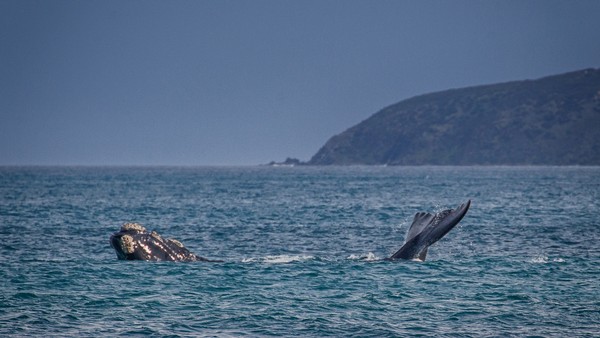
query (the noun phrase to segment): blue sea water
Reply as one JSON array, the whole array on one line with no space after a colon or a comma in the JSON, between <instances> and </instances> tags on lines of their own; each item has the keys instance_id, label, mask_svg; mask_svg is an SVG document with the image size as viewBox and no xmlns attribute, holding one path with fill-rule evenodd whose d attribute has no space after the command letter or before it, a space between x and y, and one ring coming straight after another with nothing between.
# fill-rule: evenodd
<instances>
[{"instance_id":1,"label":"blue sea water","mask_svg":"<svg viewBox=\"0 0 600 338\"><path fill-rule=\"evenodd\" d=\"M564 337L599 337L600 331L600 167L209 167L192 168L148 167L2 167L0 171L0 336L303 336L337 336L384 337L401 336L477 337L495 336ZM208 258L223 259L226 263L199 263L118 261L107 239L127 221L135 221L168 237L177 238L195 253ZM472 198L472 208L459 225L430 249L427 261L380 261L399 248L415 213L455 207Z\"/></svg>"}]
</instances>

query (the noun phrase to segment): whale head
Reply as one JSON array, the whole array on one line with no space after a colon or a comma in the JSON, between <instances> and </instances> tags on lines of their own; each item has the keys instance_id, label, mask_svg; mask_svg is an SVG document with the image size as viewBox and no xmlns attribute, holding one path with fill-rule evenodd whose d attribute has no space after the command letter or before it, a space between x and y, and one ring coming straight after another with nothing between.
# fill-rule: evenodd
<instances>
[{"instance_id":1,"label":"whale head","mask_svg":"<svg viewBox=\"0 0 600 338\"><path fill-rule=\"evenodd\" d=\"M138 260L161 261L193 261L204 260L203 258L196 255L191 252L178 241L171 239L164 239L155 231L149 232L140 223L126 223L121 226L120 231L115 233L110 236L110 244L114 249L119 260Z\"/></svg>"}]
</instances>

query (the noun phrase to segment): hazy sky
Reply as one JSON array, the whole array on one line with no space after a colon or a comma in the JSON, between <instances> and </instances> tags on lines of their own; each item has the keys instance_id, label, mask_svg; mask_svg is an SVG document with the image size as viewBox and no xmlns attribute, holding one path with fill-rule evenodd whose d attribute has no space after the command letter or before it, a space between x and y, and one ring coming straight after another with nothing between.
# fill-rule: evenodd
<instances>
[{"instance_id":1,"label":"hazy sky","mask_svg":"<svg viewBox=\"0 0 600 338\"><path fill-rule=\"evenodd\" d=\"M133 165L235 165L258 164L293 156L306 161L330 138L385 107L412 96L446 89L513 80L531 79L600 65L600 1L283 1L53 1L0 0L0 165L42 164Z\"/></svg>"}]
</instances>

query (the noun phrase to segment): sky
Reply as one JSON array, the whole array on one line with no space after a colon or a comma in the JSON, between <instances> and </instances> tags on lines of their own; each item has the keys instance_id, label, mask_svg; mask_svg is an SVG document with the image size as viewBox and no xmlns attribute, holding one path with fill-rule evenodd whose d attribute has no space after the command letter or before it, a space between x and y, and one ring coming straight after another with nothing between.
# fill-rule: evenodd
<instances>
[{"instance_id":1,"label":"sky","mask_svg":"<svg viewBox=\"0 0 600 338\"><path fill-rule=\"evenodd\" d=\"M383 108L413 96L453 88L537 78L587 68L600 68L600 1L460 1L357 1L353 0L153 1L129 1L0 0L0 165L256 165L293 157L308 161L329 138L362 121Z\"/></svg>"}]
</instances>

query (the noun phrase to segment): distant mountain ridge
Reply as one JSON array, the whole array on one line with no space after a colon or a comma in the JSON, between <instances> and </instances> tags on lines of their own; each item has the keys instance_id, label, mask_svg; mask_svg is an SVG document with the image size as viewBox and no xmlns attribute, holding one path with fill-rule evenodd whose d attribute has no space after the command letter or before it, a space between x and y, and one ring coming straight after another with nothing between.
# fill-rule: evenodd
<instances>
[{"instance_id":1,"label":"distant mountain ridge","mask_svg":"<svg viewBox=\"0 0 600 338\"><path fill-rule=\"evenodd\" d=\"M449 90L414 97L384 108L367 119L330 139L306 164L313 165L497 165L600 165L600 69L586 69L578 71L532 80L519 81Z\"/></svg>"}]
</instances>

